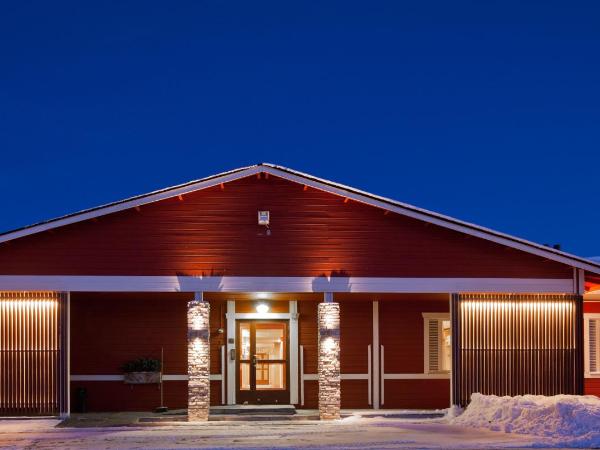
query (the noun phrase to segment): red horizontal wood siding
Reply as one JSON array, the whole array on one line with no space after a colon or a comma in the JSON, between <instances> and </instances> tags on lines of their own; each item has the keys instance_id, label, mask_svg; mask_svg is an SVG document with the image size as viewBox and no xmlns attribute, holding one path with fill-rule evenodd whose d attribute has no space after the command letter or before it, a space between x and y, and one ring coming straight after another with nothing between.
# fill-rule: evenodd
<instances>
[{"instance_id":1,"label":"red horizontal wood siding","mask_svg":"<svg viewBox=\"0 0 600 450\"><path fill-rule=\"evenodd\" d=\"M225 184L223 189L215 187L173 198L112 214L14 240L0 245L0 274L89 275L201 275L254 276L313 276L343 274L351 276L390 277L469 277L572 278L572 268L536 256L397 214L384 215L383 210L353 201L345 202L341 197L272 176L259 179L253 176ZM269 210L271 214L270 236L257 223L257 210Z\"/></svg>"},{"instance_id":2,"label":"red horizontal wood siding","mask_svg":"<svg viewBox=\"0 0 600 450\"><path fill-rule=\"evenodd\" d=\"M71 293L71 373L75 375L117 375L122 373L121 366L127 361L141 357L160 358L161 348L164 347L164 375L187 375L187 302L194 297L191 293L162 294L150 293ZM126 385L121 381L71 381L72 408L77 408L77 389L83 386L87 391L89 411L124 411L152 409L158 405L160 392L157 385ZM225 301L210 300L211 375L221 373L221 346L225 341L225 335L218 330L224 327ZM185 408L187 404L187 381L165 381L165 404L171 408ZM211 381L211 404L221 404L220 381Z\"/></svg>"},{"instance_id":3,"label":"red horizontal wood siding","mask_svg":"<svg viewBox=\"0 0 600 450\"><path fill-rule=\"evenodd\" d=\"M318 381L314 380L305 381L304 386L304 404L301 408L310 409L314 409L318 408Z\"/></svg>"},{"instance_id":4,"label":"red horizontal wood siding","mask_svg":"<svg viewBox=\"0 0 600 450\"><path fill-rule=\"evenodd\" d=\"M177 294L160 294L152 293L134 294L72 293L71 298L71 373L80 375L91 374L119 374L121 366L127 361L141 357L159 358L164 347L164 366L165 374L187 374L187 303L194 295L185 293ZM224 343L225 336L218 332L224 312L223 302L211 302L211 373L216 374L221 372L220 348Z\"/></svg>"},{"instance_id":5,"label":"red horizontal wood siding","mask_svg":"<svg viewBox=\"0 0 600 450\"><path fill-rule=\"evenodd\" d=\"M584 394L587 395L594 395L598 397L600 397L600 378L585 378L584 381Z\"/></svg>"},{"instance_id":6,"label":"red horizontal wood siding","mask_svg":"<svg viewBox=\"0 0 600 450\"><path fill-rule=\"evenodd\" d=\"M88 412L121 411L151 411L160 405L160 388L158 384L146 385L127 385L122 382L110 381L71 381L71 408L73 412L81 412L78 391L84 388L86 392L86 404ZM187 408L187 381L170 381L164 383L164 404L172 409Z\"/></svg>"},{"instance_id":7,"label":"red horizontal wood siding","mask_svg":"<svg viewBox=\"0 0 600 450\"><path fill-rule=\"evenodd\" d=\"M424 374L424 323L422 312L449 313L449 300L439 300L439 296L433 296L429 299L421 294L418 299L410 300L403 296L402 300L394 301L389 299L379 302L380 343L384 348L384 371L388 374ZM445 408L449 406L450 386L450 379L410 379L406 380L385 380L383 408Z\"/></svg>"},{"instance_id":8,"label":"red horizontal wood siding","mask_svg":"<svg viewBox=\"0 0 600 450\"><path fill-rule=\"evenodd\" d=\"M384 346L385 373L424 373L424 323L422 312L449 313L449 301L431 300L409 300L395 301L388 300L379 302L380 340L380 344Z\"/></svg>"},{"instance_id":9,"label":"red horizontal wood siding","mask_svg":"<svg viewBox=\"0 0 600 450\"><path fill-rule=\"evenodd\" d=\"M188 294L120 294L75 293L71 294L71 373L80 375L91 374L121 374L121 366L127 361L141 357L160 358L162 346L164 350L164 365L166 374L187 374L187 303L193 296Z\"/></svg>"},{"instance_id":10,"label":"red horizontal wood siding","mask_svg":"<svg viewBox=\"0 0 600 450\"><path fill-rule=\"evenodd\" d=\"M596 301L591 301L589 302L584 302L584 314L589 313L600 313L600 302Z\"/></svg>"},{"instance_id":11,"label":"red horizontal wood siding","mask_svg":"<svg viewBox=\"0 0 600 450\"><path fill-rule=\"evenodd\" d=\"M340 363L341 373L346 374L366 374L368 371L368 346L372 344L373 330L373 324L372 315L373 307L371 301L344 301L340 303Z\"/></svg>"},{"instance_id":12,"label":"red horizontal wood siding","mask_svg":"<svg viewBox=\"0 0 600 450\"><path fill-rule=\"evenodd\" d=\"M368 380L341 380L341 408L370 408L368 401Z\"/></svg>"},{"instance_id":13,"label":"red horizontal wood siding","mask_svg":"<svg viewBox=\"0 0 600 450\"><path fill-rule=\"evenodd\" d=\"M413 380L385 380L384 401L383 408L420 409L437 409L448 408L450 405L450 380L444 379L417 379Z\"/></svg>"},{"instance_id":14,"label":"red horizontal wood siding","mask_svg":"<svg viewBox=\"0 0 600 450\"><path fill-rule=\"evenodd\" d=\"M160 405L160 390L159 385L127 385L121 382L111 381L72 381L71 386L71 412L79 412L80 405L78 395L79 389L86 389L86 406L88 412L122 411L151 411ZM164 381L164 405L172 409L187 409L187 381ZM211 389L210 393L212 406L221 404L221 381L210 381Z\"/></svg>"},{"instance_id":15,"label":"red horizontal wood siding","mask_svg":"<svg viewBox=\"0 0 600 450\"><path fill-rule=\"evenodd\" d=\"M299 316L299 345L303 346L304 369L304 373L309 374L316 374L318 366L318 349L317 345L318 335L317 310L319 301L302 301L297 304Z\"/></svg>"}]
</instances>

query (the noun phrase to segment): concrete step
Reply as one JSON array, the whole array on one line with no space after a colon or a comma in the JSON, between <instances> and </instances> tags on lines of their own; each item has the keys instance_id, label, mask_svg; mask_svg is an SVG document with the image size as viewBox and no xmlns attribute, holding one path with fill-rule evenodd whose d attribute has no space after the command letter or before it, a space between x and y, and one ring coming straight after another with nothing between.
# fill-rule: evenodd
<instances>
[{"instance_id":1,"label":"concrete step","mask_svg":"<svg viewBox=\"0 0 600 450\"><path fill-rule=\"evenodd\" d=\"M265 415L261 414L251 415L229 415L221 414L209 416L209 422L228 422L232 421L241 422L251 422L300 421L319 420L319 414L288 415ZM187 416L161 416L157 417L142 417L138 419L138 423L147 425L180 422L187 422Z\"/></svg>"},{"instance_id":2,"label":"concrete step","mask_svg":"<svg viewBox=\"0 0 600 450\"><path fill-rule=\"evenodd\" d=\"M261 414L254 414L250 415L246 414L238 415L227 415L224 414L220 415L215 415L209 416L209 421L296 421L319 420L319 414L309 415L303 415Z\"/></svg>"},{"instance_id":3,"label":"concrete step","mask_svg":"<svg viewBox=\"0 0 600 450\"><path fill-rule=\"evenodd\" d=\"M210 407L210 416L220 416L222 415L233 416L239 415L242 416L252 415L267 416L275 415L280 416L292 416L296 414L296 408L292 405L226 405L222 406Z\"/></svg>"},{"instance_id":4,"label":"concrete step","mask_svg":"<svg viewBox=\"0 0 600 450\"><path fill-rule=\"evenodd\" d=\"M319 413L312 413L304 412L299 415L293 405L225 405L210 408L209 421L280 421L303 420L319 420ZM140 417L138 423L144 423L187 422L187 412L184 410L171 411L150 417Z\"/></svg>"}]
</instances>

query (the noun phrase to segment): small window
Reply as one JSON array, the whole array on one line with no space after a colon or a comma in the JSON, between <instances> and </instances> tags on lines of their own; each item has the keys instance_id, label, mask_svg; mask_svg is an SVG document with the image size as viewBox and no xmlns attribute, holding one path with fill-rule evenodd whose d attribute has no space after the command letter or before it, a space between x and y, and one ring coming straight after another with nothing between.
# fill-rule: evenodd
<instances>
[{"instance_id":1,"label":"small window","mask_svg":"<svg viewBox=\"0 0 600 450\"><path fill-rule=\"evenodd\" d=\"M595 314L590 317L586 317L586 336L587 346L586 353L586 372L591 375L600 375L600 316Z\"/></svg>"},{"instance_id":2,"label":"small window","mask_svg":"<svg viewBox=\"0 0 600 450\"><path fill-rule=\"evenodd\" d=\"M451 328L448 314L440 313L423 313L424 321L424 353L425 359L424 363L425 373L449 373L451 369Z\"/></svg>"}]
</instances>

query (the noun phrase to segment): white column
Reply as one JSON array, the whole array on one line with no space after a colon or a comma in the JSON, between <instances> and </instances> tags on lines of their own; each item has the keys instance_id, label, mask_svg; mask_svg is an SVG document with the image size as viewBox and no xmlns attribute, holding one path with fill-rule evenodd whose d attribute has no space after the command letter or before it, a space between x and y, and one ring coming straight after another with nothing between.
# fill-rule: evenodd
<instances>
[{"instance_id":1,"label":"white column","mask_svg":"<svg viewBox=\"0 0 600 450\"><path fill-rule=\"evenodd\" d=\"M209 319L210 307L209 303L203 301L201 293L192 301L188 302L188 417L188 421L208 421L210 402L210 346Z\"/></svg>"},{"instance_id":2,"label":"white column","mask_svg":"<svg viewBox=\"0 0 600 450\"><path fill-rule=\"evenodd\" d=\"M66 297L63 303L65 304L60 306L66 308L66 313L60 317L66 322L61 324L61 326L66 328L65 333L64 351L66 351L64 368L65 372L64 376L65 378L65 395L61 398L61 402L65 400L66 404L61 406L60 417L64 419L70 417L71 411L71 384L70 357L71 341L70 330L71 322L70 317L71 291L66 292Z\"/></svg>"},{"instance_id":3,"label":"white column","mask_svg":"<svg viewBox=\"0 0 600 450\"><path fill-rule=\"evenodd\" d=\"M373 369L373 401L372 403L373 409L379 409L380 380L379 345L379 314L378 301L373 301L373 310L372 314L373 318L373 342L372 346L373 350L373 361L372 365Z\"/></svg>"},{"instance_id":4,"label":"white column","mask_svg":"<svg viewBox=\"0 0 600 450\"><path fill-rule=\"evenodd\" d=\"M319 331L318 340L318 367L319 393L318 397L320 418L323 420L340 419L341 395L340 356L340 311L339 304L333 302L333 295L330 293L325 293L325 302L318 305L318 327Z\"/></svg>"},{"instance_id":5,"label":"white column","mask_svg":"<svg viewBox=\"0 0 600 450\"><path fill-rule=\"evenodd\" d=\"M453 369L453 353L452 349L453 349L452 345L454 345L454 336L455 330L451 327L450 331L451 337L451 348L450 357L451 361L450 362L450 374L449 387L450 391L449 396L450 400L449 405L451 408L453 405L453 401L452 397L453 389L453 378L454 378L452 373ZM450 322L452 325L452 295L453 294L449 293L449 310Z\"/></svg>"},{"instance_id":6,"label":"white column","mask_svg":"<svg viewBox=\"0 0 600 450\"><path fill-rule=\"evenodd\" d=\"M299 403L298 394L298 353L299 349L298 344L298 324L297 301L289 301L289 310L290 318L289 322L290 344L289 356L290 358L289 364L290 382L290 403L293 405Z\"/></svg>"},{"instance_id":7,"label":"white column","mask_svg":"<svg viewBox=\"0 0 600 450\"><path fill-rule=\"evenodd\" d=\"M227 364L227 404L232 405L236 404L236 360L231 358L232 352L235 356L236 348L235 344L236 334L235 303L235 301L227 301L227 314L226 312L227 334L226 356Z\"/></svg>"}]
</instances>

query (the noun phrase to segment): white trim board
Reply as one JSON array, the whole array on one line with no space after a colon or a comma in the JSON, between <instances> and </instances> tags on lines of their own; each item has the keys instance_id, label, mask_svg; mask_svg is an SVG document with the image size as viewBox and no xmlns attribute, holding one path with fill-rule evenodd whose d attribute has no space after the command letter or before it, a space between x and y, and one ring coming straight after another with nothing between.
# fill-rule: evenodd
<instances>
[{"instance_id":1,"label":"white trim board","mask_svg":"<svg viewBox=\"0 0 600 450\"><path fill-rule=\"evenodd\" d=\"M589 320L600 320L600 313L584 313L584 328L583 332L584 336L584 378L590 379L593 378L600 378L600 373L590 373L590 353L589 338L590 340L589 331Z\"/></svg>"},{"instance_id":2,"label":"white trim board","mask_svg":"<svg viewBox=\"0 0 600 450\"><path fill-rule=\"evenodd\" d=\"M120 374L110 374L108 375L71 375L71 381L124 381L124 375ZM162 376L163 381L188 381L188 375L166 374ZM210 374L210 381L222 381L222 374Z\"/></svg>"},{"instance_id":3,"label":"white trim board","mask_svg":"<svg viewBox=\"0 0 600 450\"><path fill-rule=\"evenodd\" d=\"M386 210L497 243L574 267L600 274L600 265L592 261L516 237L437 213L366 192L354 188L280 166L264 163L226 172L210 177L91 209L20 229L0 235L0 242L6 241L89 219L163 200L261 173L266 173L362 203Z\"/></svg>"},{"instance_id":4,"label":"white trim board","mask_svg":"<svg viewBox=\"0 0 600 450\"><path fill-rule=\"evenodd\" d=\"M450 379L450 373L429 374L427 373L408 373L404 374L383 374L383 380L406 380L429 379ZM369 380L369 373L365 374L340 374L342 380ZM303 380L308 381L318 381L318 374L309 374L305 373L303 376Z\"/></svg>"},{"instance_id":5,"label":"white trim board","mask_svg":"<svg viewBox=\"0 0 600 450\"><path fill-rule=\"evenodd\" d=\"M378 293L446 293L450 292L529 293L574 293L573 279L497 278L411 278L357 277L273 277L205 276L106 276L46 275L0 275L0 290L36 290L86 292L254 292L283 292L290 293L323 292Z\"/></svg>"},{"instance_id":6,"label":"white trim board","mask_svg":"<svg viewBox=\"0 0 600 450\"><path fill-rule=\"evenodd\" d=\"M431 373L417 373L395 374L391 374L387 373L383 375L383 380L405 380L428 379L451 379L451 373L441 373L437 374Z\"/></svg>"},{"instance_id":7,"label":"white trim board","mask_svg":"<svg viewBox=\"0 0 600 450\"><path fill-rule=\"evenodd\" d=\"M262 319L267 320L275 320L279 319L290 320L290 313L235 313L235 320L243 320L245 319L258 320Z\"/></svg>"},{"instance_id":8,"label":"white trim board","mask_svg":"<svg viewBox=\"0 0 600 450\"><path fill-rule=\"evenodd\" d=\"M236 335L237 327L237 320L251 319L278 320L288 320L289 356L288 362L289 372L290 404L298 404L299 400L299 382L298 378L299 356L299 329L298 322L297 301L291 299L288 304L289 308L287 313L239 313L235 311L235 301L227 301L226 325L227 327L227 356L231 351L235 352L238 344ZM232 405L236 403L236 360L227 357L227 404Z\"/></svg>"},{"instance_id":9,"label":"white trim board","mask_svg":"<svg viewBox=\"0 0 600 450\"><path fill-rule=\"evenodd\" d=\"M370 376L367 372L367 374L340 374L341 381L342 380L367 380L367 382L370 378ZM318 374L308 374L304 373L302 377L304 381L318 381L319 377Z\"/></svg>"}]
</instances>

